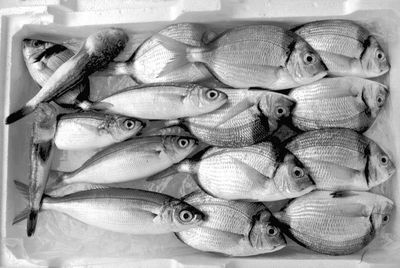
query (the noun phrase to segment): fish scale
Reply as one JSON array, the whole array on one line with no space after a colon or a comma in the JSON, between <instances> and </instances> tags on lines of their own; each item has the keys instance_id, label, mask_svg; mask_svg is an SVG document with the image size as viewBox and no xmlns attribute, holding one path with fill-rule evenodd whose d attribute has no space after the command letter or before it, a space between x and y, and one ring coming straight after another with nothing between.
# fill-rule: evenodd
<instances>
[{"instance_id":1,"label":"fish scale","mask_svg":"<svg viewBox=\"0 0 400 268\"><path fill-rule=\"evenodd\" d=\"M349 38L343 38L343 36L334 35L330 35L326 33L327 34L310 37L307 37L306 40L317 52L324 51L328 51L332 53L345 56L351 58L359 58L361 54L364 49L362 42L366 40L360 40L348 37Z\"/></svg>"}]
</instances>

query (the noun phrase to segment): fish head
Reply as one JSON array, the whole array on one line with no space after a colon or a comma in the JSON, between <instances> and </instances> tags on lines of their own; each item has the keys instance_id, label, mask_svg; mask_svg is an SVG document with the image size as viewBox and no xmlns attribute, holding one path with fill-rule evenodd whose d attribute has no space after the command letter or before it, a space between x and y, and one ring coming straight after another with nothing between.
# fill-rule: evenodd
<instances>
[{"instance_id":1,"label":"fish head","mask_svg":"<svg viewBox=\"0 0 400 268\"><path fill-rule=\"evenodd\" d=\"M56 44L35 39L24 39L22 42L22 51L24 59L27 64L33 64L41 60L41 57L46 50L56 45Z\"/></svg>"},{"instance_id":2,"label":"fish head","mask_svg":"<svg viewBox=\"0 0 400 268\"><path fill-rule=\"evenodd\" d=\"M317 52L305 41L301 38L299 36L297 41L292 49L286 66L293 80L297 83L301 85L310 83L316 81L320 79L326 75L328 70L326 66Z\"/></svg>"},{"instance_id":3,"label":"fish head","mask_svg":"<svg viewBox=\"0 0 400 268\"><path fill-rule=\"evenodd\" d=\"M205 215L201 211L185 202L178 200L172 200L165 205L161 215L161 218L167 223L171 224L173 231L177 232L178 231L182 231L199 225L205 220Z\"/></svg>"},{"instance_id":4,"label":"fish head","mask_svg":"<svg viewBox=\"0 0 400 268\"><path fill-rule=\"evenodd\" d=\"M383 74L389 71L390 65L386 56L375 37L369 36L367 40L364 43L364 50L361 55L360 61L364 72L368 76L376 77Z\"/></svg>"},{"instance_id":5,"label":"fish head","mask_svg":"<svg viewBox=\"0 0 400 268\"><path fill-rule=\"evenodd\" d=\"M286 152L283 158L278 167L274 177L274 181L276 186L281 193L288 198L295 198L303 195L310 192L317 188L314 182L310 177L308 169L292 154L288 152Z\"/></svg>"},{"instance_id":6,"label":"fish head","mask_svg":"<svg viewBox=\"0 0 400 268\"><path fill-rule=\"evenodd\" d=\"M195 138L182 136L167 136L163 137L163 145L166 153L173 163L176 163L181 161L189 155L197 146L198 142Z\"/></svg>"},{"instance_id":7,"label":"fish head","mask_svg":"<svg viewBox=\"0 0 400 268\"><path fill-rule=\"evenodd\" d=\"M366 171L367 180L369 187L373 187L382 183L388 179L394 174L395 170L395 166L389 156L383 150L379 145L371 141L369 145L368 165Z\"/></svg>"},{"instance_id":8,"label":"fish head","mask_svg":"<svg viewBox=\"0 0 400 268\"><path fill-rule=\"evenodd\" d=\"M362 96L364 101L367 105L370 111L372 117L375 118L378 114L381 109L384 105L388 96L389 92L386 86L377 82L372 81L368 80L365 84L363 90Z\"/></svg>"},{"instance_id":9,"label":"fish head","mask_svg":"<svg viewBox=\"0 0 400 268\"><path fill-rule=\"evenodd\" d=\"M267 118L272 118L276 120L281 120L290 117L291 113L295 106L296 101L292 98L283 94L272 92L267 92L262 95L259 104L259 108L262 112Z\"/></svg>"},{"instance_id":10,"label":"fish head","mask_svg":"<svg viewBox=\"0 0 400 268\"><path fill-rule=\"evenodd\" d=\"M373 225L375 230L378 230L390 222L390 218L394 207L394 205L393 201L385 197L380 195L376 195L373 203L373 207L370 219Z\"/></svg>"},{"instance_id":11,"label":"fish head","mask_svg":"<svg viewBox=\"0 0 400 268\"><path fill-rule=\"evenodd\" d=\"M258 250L263 251L270 252L279 250L286 246L286 241L280 230L274 222L273 217L269 211L266 209L261 211L260 211L255 215L253 217L253 221L251 229L249 233L249 240L252 247Z\"/></svg>"},{"instance_id":12,"label":"fish head","mask_svg":"<svg viewBox=\"0 0 400 268\"><path fill-rule=\"evenodd\" d=\"M84 46L87 51L90 55L95 55L101 58L103 62L96 61L97 67L106 67L104 66L99 66L99 64L108 64L112 60L119 55L119 54L125 47L129 39L128 35L122 29L116 28L108 28L99 31L89 36L86 41Z\"/></svg>"},{"instance_id":13,"label":"fish head","mask_svg":"<svg viewBox=\"0 0 400 268\"><path fill-rule=\"evenodd\" d=\"M125 140L131 137L136 135L145 127L145 123L137 119L128 117L115 115L112 119L111 122L110 127L110 131L112 135L116 140L121 141Z\"/></svg>"},{"instance_id":14,"label":"fish head","mask_svg":"<svg viewBox=\"0 0 400 268\"><path fill-rule=\"evenodd\" d=\"M190 101L195 108L204 110L204 112L209 112L213 111L217 109L223 105L229 100L227 94L219 90L195 85L190 90L189 97Z\"/></svg>"}]
</instances>

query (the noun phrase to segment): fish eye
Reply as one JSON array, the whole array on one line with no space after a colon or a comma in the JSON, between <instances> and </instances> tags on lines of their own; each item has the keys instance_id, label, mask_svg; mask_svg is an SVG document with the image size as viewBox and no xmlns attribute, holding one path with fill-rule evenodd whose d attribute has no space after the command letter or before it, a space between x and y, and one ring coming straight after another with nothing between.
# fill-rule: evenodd
<instances>
[{"instance_id":1,"label":"fish eye","mask_svg":"<svg viewBox=\"0 0 400 268\"><path fill-rule=\"evenodd\" d=\"M306 64L312 64L316 62L316 59L315 55L310 53L306 53L303 58L303 59Z\"/></svg>"},{"instance_id":2,"label":"fish eye","mask_svg":"<svg viewBox=\"0 0 400 268\"><path fill-rule=\"evenodd\" d=\"M390 222L389 221L390 218L389 215L385 215L382 219L384 223Z\"/></svg>"},{"instance_id":3,"label":"fish eye","mask_svg":"<svg viewBox=\"0 0 400 268\"><path fill-rule=\"evenodd\" d=\"M380 158L380 162L382 166L387 166L389 161L388 157L386 155L382 155Z\"/></svg>"},{"instance_id":4,"label":"fish eye","mask_svg":"<svg viewBox=\"0 0 400 268\"><path fill-rule=\"evenodd\" d=\"M118 39L117 44L118 47L122 47L124 44L125 43L121 40L119 40Z\"/></svg>"},{"instance_id":5,"label":"fish eye","mask_svg":"<svg viewBox=\"0 0 400 268\"><path fill-rule=\"evenodd\" d=\"M32 46L34 47L38 47L43 43L39 40L35 40L32 42Z\"/></svg>"},{"instance_id":6,"label":"fish eye","mask_svg":"<svg viewBox=\"0 0 400 268\"><path fill-rule=\"evenodd\" d=\"M294 167L292 171L292 175L297 178L300 178L304 176L305 174L304 170L302 168L295 166L297 167Z\"/></svg>"},{"instance_id":7,"label":"fish eye","mask_svg":"<svg viewBox=\"0 0 400 268\"><path fill-rule=\"evenodd\" d=\"M206 94L207 98L211 100L213 100L217 98L219 94L216 90L210 89L212 90L208 90Z\"/></svg>"},{"instance_id":8,"label":"fish eye","mask_svg":"<svg viewBox=\"0 0 400 268\"><path fill-rule=\"evenodd\" d=\"M284 116L287 112L286 108L281 106L278 106L275 111L277 116L280 117Z\"/></svg>"},{"instance_id":9,"label":"fish eye","mask_svg":"<svg viewBox=\"0 0 400 268\"><path fill-rule=\"evenodd\" d=\"M134 128L135 124L134 121L127 119L129 120L125 120L124 123L124 127L130 130Z\"/></svg>"},{"instance_id":10,"label":"fish eye","mask_svg":"<svg viewBox=\"0 0 400 268\"><path fill-rule=\"evenodd\" d=\"M274 236L277 235L278 231L277 230L274 226L267 226L266 230L268 235L270 236Z\"/></svg>"},{"instance_id":11,"label":"fish eye","mask_svg":"<svg viewBox=\"0 0 400 268\"><path fill-rule=\"evenodd\" d=\"M189 144L189 140L184 138L180 138L178 141L178 145L182 148L184 148L188 146Z\"/></svg>"},{"instance_id":12,"label":"fish eye","mask_svg":"<svg viewBox=\"0 0 400 268\"><path fill-rule=\"evenodd\" d=\"M193 215L192 212L191 212L187 210L182 210L179 215L180 219L184 222L189 222L193 219Z\"/></svg>"},{"instance_id":13,"label":"fish eye","mask_svg":"<svg viewBox=\"0 0 400 268\"><path fill-rule=\"evenodd\" d=\"M376 52L376 57L379 61L383 61L385 58L385 54L382 52L384 51L378 50Z\"/></svg>"},{"instance_id":14,"label":"fish eye","mask_svg":"<svg viewBox=\"0 0 400 268\"><path fill-rule=\"evenodd\" d=\"M377 103L379 107L383 105L385 100L385 97L381 95L378 95L376 99Z\"/></svg>"}]
</instances>

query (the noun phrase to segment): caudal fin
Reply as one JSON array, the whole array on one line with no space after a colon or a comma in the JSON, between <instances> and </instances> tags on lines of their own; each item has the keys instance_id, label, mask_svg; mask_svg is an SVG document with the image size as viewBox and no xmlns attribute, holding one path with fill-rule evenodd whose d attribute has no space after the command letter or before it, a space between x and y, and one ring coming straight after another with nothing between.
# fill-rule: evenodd
<instances>
[{"instance_id":1,"label":"caudal fin","mask_svg":"<svg viewBox=\"0 0 400 268\"><path fill-rule=\"evenodd\" d=\"M37 220L39 211L38 210L30 209L29 214L27 218L27 233L28 237L32 236L34 234L36 227Z\"/></svg>"},{"instance_id":2,"label":"caudal fin","mask_svg":"<svg viewBox=\"0 0 400 268\"><path fill-rule=\"evenodd\" d=\"M26 202L28 200L29 196L29 187L25 184L21 182L14 180L14 181L16 188L20 193ZM13 225L22 221L28 218L30 211L29 207L26 207L25 209L15 216L12 223Z\"/></svg>"},{"instance_id":3,"label":"caudal fin","mask_svg":"<svg viewBox=\"0 0 400 268\"><path fill-rule=\"evenodd\" d=\"M6 119L6 122L4 122L8 125L13 123L21 119L31 113L35 110L35 107L27 106L25 106L15 112L10 114Z\"/></svg>"}]
</instances>

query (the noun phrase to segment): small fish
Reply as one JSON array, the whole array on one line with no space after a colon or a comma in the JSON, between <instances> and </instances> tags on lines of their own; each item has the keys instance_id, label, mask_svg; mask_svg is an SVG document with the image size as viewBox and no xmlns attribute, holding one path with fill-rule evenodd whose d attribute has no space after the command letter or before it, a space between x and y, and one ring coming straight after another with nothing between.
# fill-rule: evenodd
<instances>
[{"instance_id":1,"label":"small fish","mask_svg":"<svg viewBox=\"0 0 400 268\"><path fill-rule=\"evenodd\" d=\"M123 30L116 28L109 28L97 32L89 36L80 51L64 63L54 72L36 95L25 104L22 108L11 114L6 119L6 124L10 124L19 120L34 111L40 103L50 101L81 83L91 74L97 70L106 67L125 47L128 40L128 36Z\"/></svg>"},{"instance_id":2,"label":"small fish","mask_svg":"<svg viewBox=\"0 0 400 268\"><path fill-rule=\"evenodd\" d=\"M25 62L29 72L36 83L41 87L45 84L50 77L57 69L74 55L73 51L68 49L64 46L49 42L33 39L24 39L22 42L23 49L22 50ZM63 107L67 108L79 106L79 103L89 98L89 82L86 78L82 83L78 85L74 88L66 92L54 100L58 104Z\"/></svg>"},{"instance_id":3,"label":"small fish","mask_svg":"<svg viewBox=\"0 0 400 268\"><path fill-rule=\"evenodd\" d=\"M180 200L164 194L135 189L121 188L105 188L78 192L61 197L54 197L44 196L42 202L41 211L49 210L61 212L86 224L107 230L122 233L142 235L149 234L157 234L182 231L199 225L204 219L204 214L194 207ZM24 210L14 218L13 225L27 218L27 210ZM21 192L24 197L27 195L27 186L22 183L15 181L17 189Z\"/></svg>"},{"instance_id":4,"label":"small fish","mask_svg":"<svg viewBox=\"0 0 400 268\"><path fill-rule=\"evenodd\" d=\"M306 132L297 136L287 144L286 148L294 154L304 165L309 170L311 178L316 182L317 189L326 190L356 190L365 191L382 183L389 179L395 171L394 164L388 155L372 140L350 129L326 129Z\"/></svg>"},{"instance_id":5,"label":"small fish","mask_svg":"<svg viewBox=\"0 0 400 268\"><path fill-rule=\"evenodd\" d=\"M227 94L218 90L207 88L199 85L191 84L149 84L129 87L112 95L107 97L96 103L89 105L89 109L100 110L109 113L119 114L132 117L157 120L167 120L180 118L197 116L211 112L223 106L228 100Z\"/></svg>"},{"instance_id":6,"label":"small fish","mask_svg":"<svg viewBox=\"0 0 400 268\"><path fill-rule=\"evenodd\" d=\"M286 246L286 241L280 230L273 221L273 217L269 211L262 203L258 203L237 201L228 201L221 199L214 198L200 191L197 191L183 198L183 200L200 210L205 214L205 219L199 226L183 231L176 233L177 237L186 244L194 248L202 251L219 253L231 256L250 256L278 251Z\"/></svg>"},{"instance_id":7,"label":"small fish","mask_svg":"<svg viewBox=\"0 0 400 268\"><path fill-rule=\"evenodd\" d=\"M235 88L261 87L273 90L285 89L310 83L320 79L327 74L327 70L321 59L311 46L306 43L301 37L280 27L269 25L251 25L233 28L223 33L208 44L199 46L188 45L162 34L156 34L159 43L172 53L171 60L163 69L159 76L168 74L189 63L204 63L215 77L223 83Z\"/></svg>"},{"instance_id":8,"label":"small fish","mask_svg":"<svg viewBox=\"0 0 400 268\"><path fill-rule=\"evenodd\" d=\"M143 42L127 62L111 63L105 71L95 74L98 75L130 75L137 83L157 83L180 82L199 82L207 80L215 80L211 74L203 64L199 63L190 63L175 70L167 74L159 76L159 74L174 55L159 43L156 36L152 36ZM215 33L208 31L204 25L192 23L181 23L171 25L158 32L163 35L188 45L197 46L203 45L215 37Z\"/></svg>"},{"instance_id":9,"label":"small fish","mask_svg":"<svg viewBox=\"0 0 400 268\"><path fill-rule=\"evenodd\" d=\"M381 109L384 105L389 93L387 87L377 82L361 78L353 77L339 77L335 78L325 78L311 84L299 87L291 91L289 96L296 100L296 105L292 113L292 121L295 126L304 131L326 128L348 128L360 132L364 132L371 126Z\"/></svg>"},{"instance_id":10,"label":"small fish","mask_svg":"<svg viewBox=\"0 0 400 268\"><path fill-rule=\"evenodd\" d=\"M315 191L293 200L281 211L274 214L280 223L279 225L282 231L292 239L301 245L307 248L320 253L332 255L346 255L351 254L360 250L370 243L380 229L388 223L393 209L394 204L390 199L373 193L344 191L337 194L331 191Z\"/></svg>"},{"instance_id":11,"label":"small fish","mask_svg":"<svg viewBox=\"0 0 400 268\"><path fill-rule=\"evenodd\" d=\"M196 181L201 189L213 196L229 200L249 200L265 202L281 200L289 198L294 198L305 194L315 189L315 184L309 176L306 168L289 152L281 152L270 142L262 142L255 145L239 148L219 148L215 147L207 150L199 159L195 159L185 160L160 173L148 179L151 180L162 178L178 172L182 172L196 174Z\"/></svg>"},{"instance_id":12,"label":"small fish","mask_svg":"<svg viewBox=\"0 0 400 268\"><path fill-rule=\"evenodd\" d=\"M35 231L37 220L43 194L48 180L50 167L53 159L54 151L54 136L56 131L57 117L57 112L55 108L49 104L45 103L39 105L38 108L35 112L34 120L32 130L30 153L30 171L29 178L28 201L27 234L28 236L32 236Z\"/></svg>"},{"instance_id":13,"label":"small fish","mask_svg":"<svg viewBox=\"0 0 400 268\"><path fill-rule=\"evenodd\" d=\"M197 147L197 141L193 138L174 136L151 136L147 137L136 138L112 145L97 153L83 164L82 166L74 171L61 173L55 188L68 184L82 182L100 184L105 184L123 182L144 178L155 174L186 158Z\"/></svg>"},{"instance_id":14,"label":"small fish","mask_svg":"<svg viewBox=\"0 0 400 268\"><path fill-rule=\"evenodd\" d=\"M200 140L206 143L214 146L229 147L241 147L251 145L262 141L269 137L279 126L281 122L289 118L292 110L295 105L295 101L291 98L285 95L265 90L231 89L217 89L223 92L228 96L228 102L219 109L204 115L182 119L179 121L172 121L164 123L169 126L176 124L181 124Z\"/></svg>"},{"instance_id":15,"label":"small fish","mask_svg":"<svg viewBox=\"0 0 400 268\"><path fill-rule=\"evenodd\" d=\"M82 112L63 115L58 119L57 128L54 141L58 149L65 150L77 150L96 149L104 147L123 141L136 135L140 132L145 125L142 121L132 118L121 116L90 112Z\"/></svg>"},{"instance_id":16,"label":"small fish","mask_svg":"<svg viewBox=\"0 0 400 268\"><path fill-rule=\"evenodd\" d=\"M330 75L341 76L356 76L366 78L379 76L389 71L390 66L385 54L375 37L370 34L368 30L364 28L352 21L344 20L324 20L307 23L292 30L310 44L318 53L327 67Z\"/></svg>"}]
</instances>

